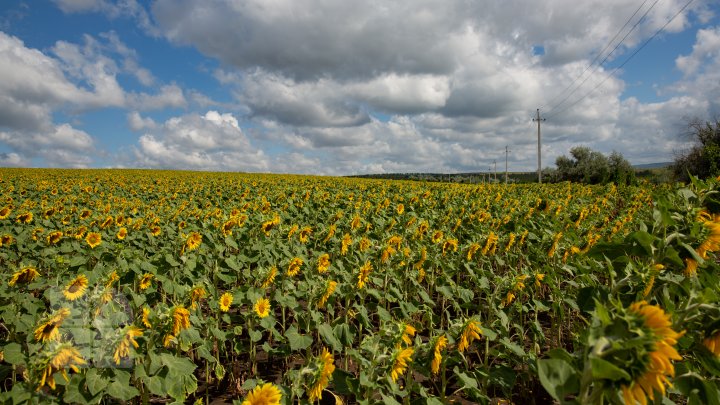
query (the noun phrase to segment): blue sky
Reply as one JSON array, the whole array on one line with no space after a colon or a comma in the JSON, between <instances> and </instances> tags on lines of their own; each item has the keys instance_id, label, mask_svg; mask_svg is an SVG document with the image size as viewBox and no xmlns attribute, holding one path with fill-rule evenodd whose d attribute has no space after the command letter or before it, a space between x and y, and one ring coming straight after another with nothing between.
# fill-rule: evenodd
<instances>
[{"instance_id":1,"label":"blue sky","mask_svg":"<svg viewBox=\"0 0 720 405\"><path fill-rule=\"evenodd\" d=\"M0 3L0 166L39 167L129 167L338 175L387 172L456 172L485 171L510 145L509 170L520 171L536 169L535 109L539 107L548 119L543 128L543 165L548 166L573 146L582 144L606 153L617 149L634 164L670 161L674 153L689 145L680 134L687 118L714 119L720 111L720 5L708 0L696 0L672 20L688 0L525 1L475 2L440 0L334 3L311 0L252 0L211 2L188 0L37 0ZM609 43L611 49L635 26L602 67L590 63ZM668 26L619 71L609 74L670 20ZM557 105L568 93L560 92L574 81L578 86L564 104Z\"/></svg>"}]
</instances>

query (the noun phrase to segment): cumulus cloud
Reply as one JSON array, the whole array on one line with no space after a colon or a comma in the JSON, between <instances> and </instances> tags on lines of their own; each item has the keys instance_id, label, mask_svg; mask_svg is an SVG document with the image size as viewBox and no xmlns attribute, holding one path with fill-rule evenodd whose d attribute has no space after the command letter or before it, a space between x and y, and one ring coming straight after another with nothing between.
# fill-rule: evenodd
<instances>
[{"instance_id":1,"label":"cumulus cloud","mask_svg":"<svg viewBox=\"0 0 720 405\"><path fill-rule=\"evenodd\" d=\"M28 158L38 157L43 159L46 165L53 167L88 167L92 162L91 156L96 153L94 146L94 140L86 132L74 128L68 124L59 124L49 131L38 132L18 131L0 131L0 140L20 153L11 153L7 156L15 161L26 162Z\"/></svg>"},{"instance_id":2,"label":"cumulus cloud","mask_svg":"<svg viewBox=\"0 0 720 405\"><path fill-rule=\"evenodd\" d=\"M135 151L136 164L146 167L202 170L269 171L269 160L263 151L252 146L240 127L237 119L231 113L221 113L211 110L204 115L192 114L170 118L157 130L143 134L139 139Z\"/></svg>"},{"instance_id":3,"label":"cumulus cloud","mask_svg":"<svg viewBox=\"0 0 720 405\"><path fill-rule=\"evenodd\" d=\"M142 117L137 111L133 111L127 115L128 127L129 125L130 129L137 132L146 129L153 129L157 127L157 125L153 119L149 117Z\"/></svg>"}]
</instances>

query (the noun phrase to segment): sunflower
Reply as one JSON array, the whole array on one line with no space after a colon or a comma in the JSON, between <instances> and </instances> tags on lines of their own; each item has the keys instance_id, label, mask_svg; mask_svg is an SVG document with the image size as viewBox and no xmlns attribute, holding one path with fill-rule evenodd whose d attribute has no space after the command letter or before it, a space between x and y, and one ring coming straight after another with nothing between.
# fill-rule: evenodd
<instances>
[{"instance_id":1,"label":"sunflower","mask_svg":"<svg viewBox=\"0 0 720 405\"><path fill-rule=\"evenodd\" d=\"M330 280L329 280L327 284L326 289L322 296L318 302L318 307L323 309L325 305L330 296L332 295L336 288L337 284L337 282Z\"/></svg>"},{"instance_id":2,"label":"sunflower","mask_svg":"<svg viewBox=\"0 0 720 405\"><path fill-rule=\"evenodd\" d=\"M99 246L102 242L102 238L100 234L95 232L91 232L89 233L88 233L85 239L89 246L94 249L95 247Z\"/></svg>"},{"instance_id":3,"label":"sunflower","mask_svg":"<svg viewBox=\"0 0 720 405\"><path fill-rule=\"evenodd\" d=\"M415 350L411 347L409 347L401 350L397 349L393 357L393 362L391 370L391 377L393 382L397 382L398 378L404 374L408 366L408 363L412 362L412 356Z\"/></svg>"},{"instance_id":4,"label":"sunflower","mask_svg":"<svg viewBox=\"0 0 720 405\"><path fill-rule=\"evenodd\" d=\"M401 338L401 339L407 346L412 345L412 337L416 334L416 330L412 325L406 324L401 324L402 333Z\"/></svg>"},{"instance_id":5,"label":"sunflower","mask_svg":"<svg viewBox=\"0 0 720 405\"><path fill-rule=\"evenodd\" d=\"M28 224L32 222L33 218L33 213L31 212L26 212L21 214L16 217L16 222L19 223L23 223Z\"/></svg>"},{"instance_id":6,"label":"sunflower","mask_svg":"<svg viewBox=\"0 0 720 405\"><path fill-rule=\"evenodd\" d=\"M172 335L177 336L181 331L190 327L189 312L187 309L182 306L176 306L172 312L173 321L172 330Z\"/></svg>"},{"instance_id":7,"label":"sunflower","mask_svg":"<svg viewBox=\"0 0 720 405\"><path fill-rule=\"evenodd\" d=\"M202 235L196 232L191 232L189 236L187 238L185 245L190 251L198 248L202 242Z\"/></svg>"},{"instance_id":8,"label":"sunflower","mask_svg":"<svg viewBox=\"0 0 720 405\"><path fill-rule=\"evenodd\" d=\"M297 224L293 224L288 232L287 239L288 237L288 240L297 232L299 228Z\"/></svg>"},{"instance_id":9,"label":"sunflower","mask_svg":"<svg viewBox=\"0 0 720 405\"><path fill-rule=\"evenodd\" d=\"M318 259L317 266L318 273L325 273L328 269L331 263L330 262L330 255L326 253L321 255Z\"/></svg>"},{"instance_id":10,"label":"sunflower","mask_svg":"<svg viewBox=\"0 0 720 405\"><path fill-rule=\"evenodd\" d=\"M295 257L290 262L288 266L287 274L292 277L298 274L300 270L303 263L303 261L301 258Z\"/></svg>"},{"instance_id":11,"label":"sunflower","mask_svg":"<svg viewBox=\"0 0 720 405\"><path fill-rule=\"evenodd\" d=\"M225 292L221 297L219 301L219 307L222 312L227 312L229 309L233 301L233 295L229 292Z\"/></svg>"},{"instance_id":12,"label":"sunflower","mask_svg":"<svg viewBox=\"0 0 720 405\"><path fill-rule=\"evenodd\" d=\"M48 354L44 354L40 368L41 374L39 385L37 389L38 391L47 384L50 389L56 389L56 383L54 375L59 370L67 382L69 380L66 369L69 368L76 373L80 372L78 366L86 365L86 361L82 357L77 349L73 347L71 343L63 343L55 346L53 350Z\"/></svg>"},{"instance_id":13,"label":"sunflower","mask_svg":"<svg viewBox=\"0 0 720 405\"><path fill-rule=\"evenodd\" d=\"M52 231L54 232L50 232L46 238L46 241L48 245L53 245L58 243L61 239L63 235L63 231Z\"/></svg>"},{"instance_id":14,"label":"sunflower","mask_svg":"<svg viewBox=\"0 0 720 405\"><path fill-rule=\"evenodd\" d=\"M233 218L231 218L231 219L227 221L222 225L221 229L223 236L231 236L232 234L232 229L235 225L237 221Z\"/></svg>"},{"instance_id":15,"label":"sunflower","mask_svg":"<svg viewBox=\"0 0 720 405\"><path fill-rule=\"evenodd\" d=\"M553 238L553 242L549 251L548 252L548 257L551 258L553 257L557 248L560 239L562 238L563 234L562 232L557 232Z\"/></svg>"},{"instance_id":16,"label":"sunflower","mask_svg":"<svg viewBox=\"0 0 720 405\"><path fill-rule=\"evenodd\" d=\"M341 255L344 255L348 252L348 248L352 245L352 237L348 233L344 234L342 239L341 242Z\"/></svg>"},{"instance_id":17,"label":"sunflower","mask_svg":"<svg viewBox=\"0 0 720 405\"><path fill-rule=\"evenodd\" d=\"M280 405L280 403L282 396L281 392L278 387L270 383L265 383L265 384L256 386L252 391L251 390L240 405Z\"/></svg>"},{"instance_id":18,"label":"sunflower","mask_svg":"<svg viewBox=\"0 0 720 405\"><path fill-rule=\"evenodd\" d=\"M13 243L14 239L13 236L12 236L8 234L3 234L5 235L0 236L0 247L3 246L7 246Z\"/></svg>"},{"instance_id":19,"label":"sunflower","mask_svg":"<svg viewBox=\"0 0 720 405\"><path fill-rule=\"evenodd\" d=\"M8 284L12 287L16 285L17 282L24 283L29 283L33 281L39 274L35 267L28 266L21 269L14 273L11 279Z\"/></svg>"},{"instance_id":20,"label":"sunflower","mask_svg":"<svg viewBox=\"0 0 720 405\"><path fill-rule=\"evenodd\" d=\"M273 265L269 270L267 275L266 275L265 279L262 284L262 288L266 288L272 284L277 274L277 268Z\"/></svg>"},{"instance_id":21,"label":"sunflower","mask_svg":"<svg viewBox=\"0 0 720 405\"><path fill-rule=\"evenodd\" d=\"M138 344L135 340L135 338L144 335L141 329L133 325L129 325L131 326L126 327L122 338L118 344L114 352L113 357L115 364L120 364L122 358L129 357L130 353L130 346L131 344L134 348L138 348Z\"/></svg>"},{"instance_id":22,"label":"sunflower","mask_svg":"<svg viewBox=\"0 0 720 405\"><path fill-rule=\"evenodd\" d=\"M472 243L469 248L466 257L467 261L471 261L479 249L480 251L480 244L476 243Z\"/></svg>"},{"instance_id":23,"label":"sunflower","mask_svg":"<svg viewBox=\"0 0 720 405\"><path fill-rule=\"evenodd\" d=\"M332 224L328 229L328 232L323 242L324 243L328 242L335 234L337 226L336 224Z\"/></svg>"},{"instance_id":24,"label":"sunflower","mask_svg":"<svg viewBox=\"0 0 720 405\"><path fill-rule=\"evenodd\" d=\"M488 253L493 254L498 240L498 236L493 232L490 232L486 241L486 243L481 251L482 255L487 255Z\"/></svg>"},{"instance_id":25,"label":"sunflower","mask_svg":"<svg viewBox=\"0 0 720 405\"><path fill-rule=\"evenodd\" d=\"M433 374L438 374L442 360L442 352L446 347L448 343L447 339L443 334L436 339L433 349L433 359L431 363L431 370Z\"/></svg>"},{"instance_id":26,"label":"sunflower","mask_svg":"<svg viewBox=\"0 0 720 405\"><path fill-rule=\"evenodd\" d=\"M139 286L140 290L144 290L150 287L151 286L151 282L154 277L154 275L150 273L145 273L142 277L139 283Z\"/></svg>"},{"instance_id":27,"label":"sunflower","mask_svg":"<svg viewBox=\"0 0 720 405\"><path fill-rule=\"evenodd\" d=\"M627 370L633 380L628 384L622 384L620 388L626 404L635 404L636 401L645 404L647 399L654 400L654 392L659 392L664 396L666 391L666 387L671 385L667 377L673 377L675 373L671 360L681 360L682 358L673 347L684 333L675 332L671 327L670 315L665 313L659 306L651 305L644 301L640 301L630 305L627 311L631 316L631 322L636 323L643 330L641 334L651 339L653 343L644 347L649 351L645 356L644 367L636 367Z\"/></svg>"},{"instance_id":28,"label":"sunflower","mask_svg":"<svg viewBox=\"0 0 720 405\"><path fill-rule=\"evenodd\" d=\"M109 226L114 223L114 219L112 216L108 216L100 225L100 228L103 229Z\"/></svg>"},{"instance_id":29,"label":"sunflower","mask_svg":"<svg viewBox=\"0 0 720 405\"><path fill-rule=\"evenodd\" d=\"M197 286L192 289L190 293L191 305L191 309L196 309L197 307L197 303L207 295L207 293L203 286Z\"/></svg>"},{"instance_id":30,"label":"sunflower","mask_svg":"<svg viewBox=\"0 0 720 405\"><path fill-rule=\"evenodd\" d=\"M6 206L7 207L0 209L0 220L3 220L8 218L11 213L12 212L10 208Z\"/></svg>"},{"instance_id":31,"label":"sunflower","mask_svg":"<svg viewBox=\"0 0 720 405\"><path fill-rule=\"evenodd\" d=\"M158 226L156 225L154 225L150 227L150 231L153 236L159 236L161 232L161 228Z\"/></svg>"},{"instance_id":32,"label":"sunflower","mask_svg":"<svg viewBox=\"0 0 720 405\"><path fill-rule=\"evenodd\" d=\"M401 203L397 205L396 210L396 211L398 215L402 215L404 212L404 205Z\"/></svg>"},{"instance_id":33,"label":"sunflower","mask_svg":"<svg viewBox=\"0 0 720 405\"><path fill-rule=\"evenodd\" d=\"M71 313L69 308L63 308L65 307L59 309L50 317L36 328L34 332L35 341L45 342L58 340L59 334L59 327L63 322Z\"/></svg>"},{"instance_id":34,"label":"sunflower","mask_svg":"<svg viewBox=\"0 0 720 405\"><path fill-rule=\"evenodd\" d=\"M366 237L362 237L359 243L358 248L360 252L364 252L365 250L369 249L371 245L371 240Z\"/></svg>"},{"instance_id":35,"label":"sunflower","mask_svg":"<svg viewBox=\"0 0 720 405\"><path fill-rule=\"evenodd\" d=\"M515 242L516 238L516 237L515 233L510 233L509 237L508 242L505 248L505 252L508 252L513 246Z\"/></svg>"},{"instance_id":36,"label":"sunflower","mask_svg":"<svg viewBox=\"0 0 720 405\"><path fill-rule=\"evenodd\" d=\"M308 394L308 398L310 402L318 401L322 396L322 392L328 385L334 371L335 370L334 359L333 355L324 347L319 357L315 359L315 365L317 370L315 374L315 378L314 382L310 388Z\"/></svg>"},{"instance_id":37,"label":"sunflower","mask_svg":"<svg viewBox=\"0 0 720 405\"><path fill-rule=\"evenodd\" d=\"M307 226L300 230L298 238L301 243L307 243L312 232L312 228L311 228Z\"/></svg>"},{"instance_id":38,"label":"sunflower","mask_svg":"<svg viewBox=\"0 0 720 405\"><path fill-rule=\"evenodd\" d=\"M709 351L713 353L713 356L720 357L720 332L717 332L703 340L703 344Z\"/></svg>"},{"instance_id":39,"label":"sunflower","mask_svg":"<svg viewBox=\"0 0 720 405\"><path fill-rule=\"evenodd\" d=\"M448 239L443 243L442 254L445 255L446 251L448 251L452 250L452 252L456 252L458 249L458 240L456 239Z\"/></svg>"},{"instance_id":40,"label":"sunflower","mask_svg":"<svg viewBox=\"0 0 720 405\"><path fill-rule=\"evenodd\" d=\"M258 317L263 318L268 317L270 310L270 302L267 298L261 297L254 304L253 308Z\"/></svg>"},{"instance_id":41,"label":"sunflower","mask_svg":"<svg viewBox=\"0 0 720 405\"><path fill-rule=\"evenodd\" d=\"M126 228L125 227L121 227L117 233L116 235L117 239L122 240L124 240L127 235L128 232Z\"/></svg>"},{"instance_id":42,"label":"sunflower","mask_svg":"<svg viewBox=\"0 0 720 405\"><path fill-rule=\"evenodd\" d=\"M479 340L482 333L479 327L479 322L472 319L469 319L465 324L463 328L458 346L458 351L461 352L465 351L474 340Z\"/></svg>"},{"instance_id":43,"label":"sunflower","mask_svg":"<svg viewBox=\"0 0 720 405\"><path fill-rule=\"evenodd\" d=\"M146 307L143 307L142 310L141 323L147 328L152 328L152 324L150 322L150 309Z\"/></svg>"},{"instance_id":44,"label":"sunflower","mask_svg":"<svg viewBox=\"0 0 720 405\"><path fill-rule=\"evenodd\" d=\"M443 240L444 234L442 231L439 230L435 232L434 233L432 237L432 243L438 243Z\"/></svg>"},{"instance_id":45,"label":"sunflower","mask_svg":"<svg viewBox=\"0 0 720 405\"><path fill-rule=\"evenodd\" d=\"M68 301L73 301L83 296L88 285L88 280L85 275L81 274L74 279L67 285L63 291L63 294Z\"/></svg>"},{"instance_id":46,"label":"sunflower","mask_svg":"<svg viewBox=\"0 0 720 405\"><path fill-rule=\"evenodd\" d=\"M265 221L262 225L261 228L263 232L264 232L266 236L269 236L271 230L280 223L280 219L278 215L275 215L273 219L269 221Z\"/></svg>"},{"instance_id":47,"label":"sunflower","mask_svg":"<svg viewBox=\"0 0 720 405\"><path fill-rule=\"evenodd\" d=\"M365 263L359 270L357 286L360 289L364 288L369 278L369 275L372 270L372 266L370 262L366 261Z\"/></svg>"},{"instance_id":48,"label":"sunflower","mask_svg":"<svg viewBox=\"0 0 720 405\"><path fill-rule=\"evenodd\" d=\"M92 213L93 212L87 209L83 209L85 210L82 210L79 216L80 219L83 220L89 217Z\"/></svg>"}]
</instances>

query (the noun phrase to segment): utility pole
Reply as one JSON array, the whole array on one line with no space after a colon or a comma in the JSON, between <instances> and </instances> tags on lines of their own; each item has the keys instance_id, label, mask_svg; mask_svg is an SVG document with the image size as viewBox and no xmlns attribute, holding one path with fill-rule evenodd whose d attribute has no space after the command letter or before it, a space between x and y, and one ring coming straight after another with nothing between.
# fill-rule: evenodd
<instances>
[{"instance_id":1,"label":"utility pole","mask_svg":"<svg viewBox=\"0 0 720 405\"><path fill-rule=\"evenodd\" d=\"M508 182L508 154L509 152L508 147L506 144L505 153L506 156L505 161L505 184L509 183Z\"/></svg>"},{"instance_id":2,"label":"utility pole","mask_svg":"<svg viewBox=\"0 0 720 405\"><path fill-rule=\"evenodd\" d=\"M540 113L538 107L536 116L537 117L532 120L537 122L538 149L538 183L542 183L541 172L541 121L545 121L545 118L540 119Z\"/></svg>"},{"instance_id":3,"label":"utility pole","mask_svg":"<svg viewBox=\"0 0 720 405\"><path fill-rule=\"evenodd\" d=\"M493 161L494 169L494 181L497 182L497 167L496 160Z\"/></svg>"}]
</instances>

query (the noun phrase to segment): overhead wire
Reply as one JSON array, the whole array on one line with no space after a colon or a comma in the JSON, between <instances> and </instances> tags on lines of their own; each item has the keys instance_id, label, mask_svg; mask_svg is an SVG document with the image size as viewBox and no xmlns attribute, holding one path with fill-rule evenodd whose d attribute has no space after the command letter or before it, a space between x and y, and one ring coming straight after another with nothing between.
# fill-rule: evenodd
<instances>
[{"instance_id":1,"label":"overhead wire","mask_svg":"<svg viewBox=\"0 0 720 405\"><path fill-rule=\"evenodd\" d=\"M616 72L623 67L669 25L676 18L696 0L690 0L675 14L659 29L639 47L624 61L620 65L615 68L601 81L588 92L580 98L561 110L560 110L546 117L549 118L556 116L568 110L583 100L591 94L613 75Z\"/></svg>"},{"instance_id":2,"label":"overhead wire","mask_svg":"<svg viewBox=\"0 0 720 405\"><path fill-rule=\"evenodd\" d=\"M574 80L561 91L546 103L547 105L551 105L569 89L587 72L611 45L620 34L627 26L648 1L649 0L644 0L641 4L635 11L626 21L623 25L603 48L585 68L581 74L577 76ZM623 38L603 60L606 60L617 48L624 40L627 35ZM543 109L544 105L539 108Z\"/></svg>"},{"instance_id":3,"label":"overhead wire","mask_svg":"<svg viewBox=\"0 0 720 405\"><path fill-rule=\"evenodd\" d=\"M551 112L556 109L564 103L576 92L580 89L583 85L610 57L624 42L631 33L644 21L646 17L659 1L660 0L655 0L653 3L634 24L631 28L615 46L595 67L591 73L578 85L559 102L553 105L549 110ZM637 10L630 18L629 21L637 14ZM645 2L643 2L638 10L644 6Z\"/></svg>"}]
</instances>

